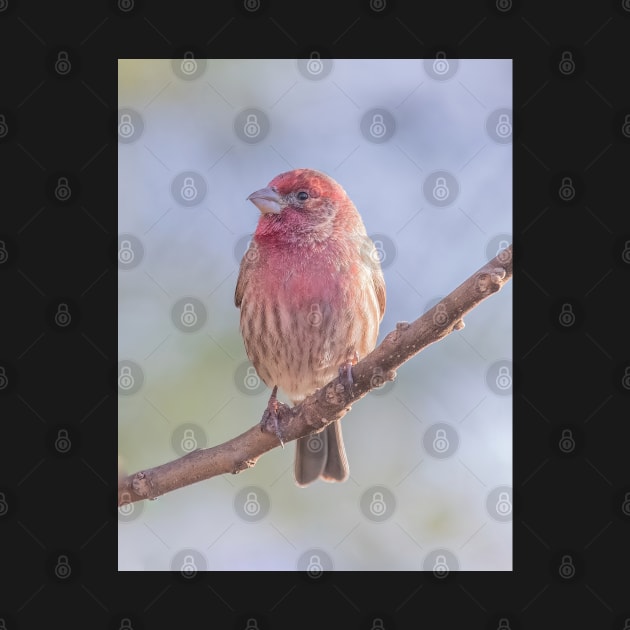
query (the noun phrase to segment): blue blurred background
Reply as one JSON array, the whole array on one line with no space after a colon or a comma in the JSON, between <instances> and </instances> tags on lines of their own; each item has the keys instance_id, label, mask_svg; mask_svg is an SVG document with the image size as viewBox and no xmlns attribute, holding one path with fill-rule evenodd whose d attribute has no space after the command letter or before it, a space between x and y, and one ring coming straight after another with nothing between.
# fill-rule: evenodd
<instances>
[{"instance_id":1,"label":"blue blurred background","mask_svg":"<svg viewBox=\"0 0 630 630\"><path fill-rule=\"evenodd\" d=\"M512 65L510 60L303 60L120 60L119 65L119 453L128 473L173 460L192 448L220 444L258 423L270 393L249 368L240 334L234 292L240 260L260 215L246 197L283 171L304 167L325 171L344 187L362 215L367 230L379 247L387 288L387 306L379 341L400 321L417 319L512 240ZM512 488L511 282L503 290L483 303L465 319L466 327L422 352L399 369L397 379L357 403L342 422L352 478L342 484L316 483L302 490L295 485L292 472L294 443L265 454L255 467L236 476L225 475L119 510L119 570L290 570L315 568L342 570L432 570L445 563L449 570L512 570Z\"/></svg>"}]
</instances>

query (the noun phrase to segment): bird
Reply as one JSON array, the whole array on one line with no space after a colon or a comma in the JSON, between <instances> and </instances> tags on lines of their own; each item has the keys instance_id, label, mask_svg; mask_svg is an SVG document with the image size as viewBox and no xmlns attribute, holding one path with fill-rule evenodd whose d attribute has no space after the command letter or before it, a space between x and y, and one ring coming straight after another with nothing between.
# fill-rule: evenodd
<instances>
[{"instance_id":1,"label":"bird","mask_svg":"<svg viewBox=\"0 0 630 630\"><path fill-rule=\"evenodd\" d=\"M260 210L257 227L241 262L235 292L235 306L240 309L240 329L247 355L261 380L273 390L268 407L275 403L276 390L280 388L294 405L326 384L345 368L351 380L351 366L371 352L375 346L386 303L385 282L380 263L381 254L368 236L360 214L342 186L325 173L313 169L301 168L279 174L265 187L252 193L246 198ZM345 481L350 474L339 420L333 422L317 435L297 439L294 472L297 485L305 486L318 479L331 482Z\"/></svg>"}]
</instances>

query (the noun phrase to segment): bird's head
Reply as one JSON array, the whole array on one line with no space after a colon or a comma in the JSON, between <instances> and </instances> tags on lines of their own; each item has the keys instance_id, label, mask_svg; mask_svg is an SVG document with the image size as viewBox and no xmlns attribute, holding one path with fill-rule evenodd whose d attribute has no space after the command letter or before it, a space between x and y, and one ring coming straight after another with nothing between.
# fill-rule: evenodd
<instances>
[{"instance_id":1,"label":"bird's head","mask_svg":"<svg viewBox=\"0 0 630 630\"><path fill-rule=\"evenodd\" d=\"M345 191L335 180L323 173L312 169L298 169L280 174L270 181L268 186L251 194L247 199L256 205L262 214L256 232L257 237L264 237L287 241L306 239L313 242L319 242L330 237L337 228L343 230L346 222L354 224L358 213Z\"/></svg>"}]
</instances>

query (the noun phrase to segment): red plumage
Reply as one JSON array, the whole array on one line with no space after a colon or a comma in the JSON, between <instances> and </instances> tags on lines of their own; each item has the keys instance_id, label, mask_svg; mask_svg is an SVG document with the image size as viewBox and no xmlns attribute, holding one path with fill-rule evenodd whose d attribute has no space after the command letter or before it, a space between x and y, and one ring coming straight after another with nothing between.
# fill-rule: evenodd
<instances>
[{"instance_id":1,"label":"red plumage","mask_svg":"<svg viewBox=\"0 0 630 630\"><path fill-rule=\"evenodd\" d=\"M325 174L311 169L298 169L277 176L264 188L247 197L262 211L251 245L242 259L234 301L241 310L241 329L247 354L261 379L270 387L277 386L296 404L335 377L341 366L366 355L374 348L385 307L385 286L377 252L367 235L359 213L341 186ZM335 422L320 434L298 440L295 471L297 484L306 485L318 477L330 481L341 481L348 477L348 469L339 423Z\"/></svg>"}]
</instances>

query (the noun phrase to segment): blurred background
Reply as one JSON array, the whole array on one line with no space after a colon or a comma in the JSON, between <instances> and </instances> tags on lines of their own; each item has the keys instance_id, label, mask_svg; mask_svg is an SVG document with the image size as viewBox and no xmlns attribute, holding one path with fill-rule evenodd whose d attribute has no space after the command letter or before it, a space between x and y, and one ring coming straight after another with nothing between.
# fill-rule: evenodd
<instances>
[{"instance_id":1,"label":"blurred background","mask_svg":"<svg viewBox=\"0 0 630 630\"><path fill-rule=\"evenodd\" d=\"M233 297L240 262L260 215L246 197L283 171L306 167L322 170L337 180L353 199L380 254L387 287L387 307L378 342L401 321L416 319L512 241L512 65L510 60L329 60L314 55L304 60L157 60L119 61L119 453L128 474L164 463L195 449L220 444L258 423L270 394L246 359ZM359 401L342 421L351 477L346 483L296 487L293 477L294 442L264 455L253 469L204 481L152 500L119 509L119 570L436 570L512 570L512 284L504 289L484 302L465 319L466 327L428 348L399 369L397 379Z\"/></svg>"}]
</instances>

